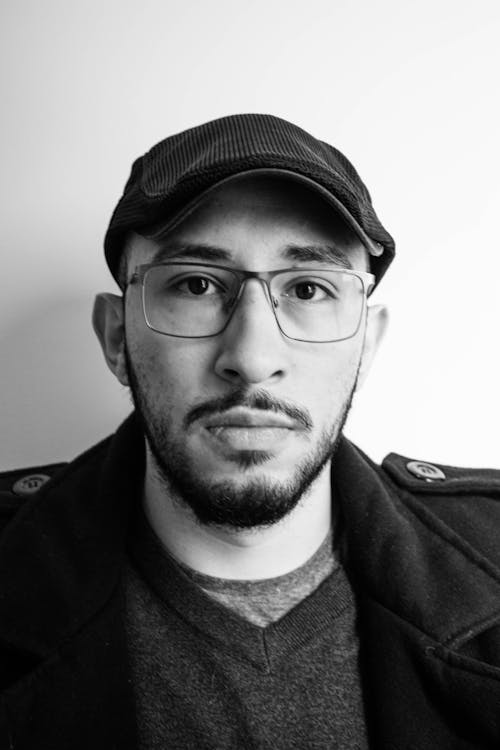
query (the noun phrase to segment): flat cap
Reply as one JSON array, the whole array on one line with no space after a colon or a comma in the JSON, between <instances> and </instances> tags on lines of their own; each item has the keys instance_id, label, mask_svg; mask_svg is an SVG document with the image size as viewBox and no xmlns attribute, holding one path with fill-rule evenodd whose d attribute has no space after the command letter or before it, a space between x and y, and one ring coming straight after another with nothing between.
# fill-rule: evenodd
<instances>
[{"instance_id":1,"label":"flat cap","mask_svg":"<svg viewBox=\"0 0 500 750\"><path fill-rule=\"evenodd\" d=\"M168 222L215 185L235 175L255 170L287 174L317 189L341 214L362 240L371 255L371 269L379 282L395 255L395 243L376 215L369 192L351 163L340 151L286 120L268 114L237 114L217 119L168 137L135 161L121 197L113 213L105 238L105 255L109 267L116 280L125 235L130 231L145 232L162 222Z\"/></svg>"}]
</instances>

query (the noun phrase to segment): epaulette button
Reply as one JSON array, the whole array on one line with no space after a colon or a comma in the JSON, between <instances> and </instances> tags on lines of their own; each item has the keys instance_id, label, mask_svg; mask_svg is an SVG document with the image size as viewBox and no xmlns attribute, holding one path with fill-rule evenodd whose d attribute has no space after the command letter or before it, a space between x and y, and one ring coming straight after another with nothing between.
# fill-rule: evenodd
<instances>
[{"instance_id":1,"label":"epaulette button","mask_svg":"<svg viewBox=\"0 0 500 750\"><path fill-rule=\"evenodd\" d=\"M416 477L430 482L437 480L445 480L446 476L442 470L434 465L426 462L418 461L411 461L406 464L407 470Z\"/></svg>"},{"instance_id":2,"label":"epaulette button","mask_svg":"<svg viewBox=\"0 0 500 750\"><path fill-rule=\"evenodd\" d=\"M21 496L25 496L33 494L39 490L50 478L48 475L42 474L30 474L16 481L12 487L12 491L16 494Z\"/></svg>"}]
</instances>

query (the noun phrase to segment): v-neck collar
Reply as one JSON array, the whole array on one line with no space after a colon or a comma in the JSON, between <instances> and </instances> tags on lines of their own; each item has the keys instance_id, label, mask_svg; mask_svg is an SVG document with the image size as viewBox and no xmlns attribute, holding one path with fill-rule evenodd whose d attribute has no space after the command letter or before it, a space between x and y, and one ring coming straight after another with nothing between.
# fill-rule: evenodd
<instances>
[{"instance_id":1,"label":"v-neck collar","mask_svg":"<svg viewBox=\"0 0 500 750\"><path fill-rule=\"evenodd\" d=\"M143 515L140 511L134 524L134 533L130 540L130 554L143 579L155 593L162 607L170 607L208 642L228 651L232 657L246 660L263 672L271 672L282 659L310 643L327 629L331 628L337 618L354 605L353 594L345 572L339 567L321 583L319 587L278 621L263 628L252 623L217 602L199 586L165 550Z\"/></svg>"}]
</instances>

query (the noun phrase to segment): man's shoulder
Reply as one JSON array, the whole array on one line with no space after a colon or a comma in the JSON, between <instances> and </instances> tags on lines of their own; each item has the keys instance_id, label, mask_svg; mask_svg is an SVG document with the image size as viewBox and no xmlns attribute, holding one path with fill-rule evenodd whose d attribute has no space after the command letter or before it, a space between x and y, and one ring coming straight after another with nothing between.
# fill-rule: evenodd
<instances>
[{"instance_id":1,"label":"man's shoulder","mask_svg":"<svg viewBox=\"0 0 500 750\"><path fill-rule=\"evenodd\" d=\"M382 468L399 487L420 494L432 495L436 494L447 496L457 494L473 495L486 493L500 498L500 469L488 468L469 468L449 465L405 456L395 453L389 453L382 462Z\"/></svg>"},{"instance_id":2,"label":"man's shoulder","mask_svg":"<svg viewBox=\"0 0 500 750\"><path fill-rule=\"evenodd\" d=\"M27 467L4 471L0 472L0 496L3 500L5 496L25 497L33 494L38 491L41 487L67 465L67 461L49 464Z\"/></svg>"},{"instance_id":3,"label":"man's shoulder","mask_svg":"<svg viewBox=\"0 0 500 750\"><path fill-rule=\"evenodd\" d=\"M133 412L114 433L96 443L70 461L60 462L14 469L0 472L0 534L14 516L25 506L28 514L30 508L40 508L39 500L48 500L49 507L73 498L85 503L85 498L100 491L103 474L107 471L111 473L107 480L123 490L131 482L131 477L137 470L137 463L141 464L143 452L142 434L139 429Z\"/></svg>"},{"instance_id":4,"label":"man's shoulder","mask_svg":"<svg viewBox=\"0 0 500 750\"><path fill-rule=\"evenodd\" d=\"M22 506L26 500L39 491L46 483L57 475L68 463L61 462L43 465L39 465L0 472L0 532Z\"/></svg>"},{"instance_id":5,"label":"man's shoulder","mask_svg":"<svg viewBox=\"0 0 500 750\"><path fill-rule=\"evenodd\" d=\"M391 453L382 462L381 473L386 482L392 486L406 505L413 508L421 521L439 530L442 536L448 537L450 533L457 534L500 566L500 551L498 545L498 537L500 526L500 470L492 468L470 468L453 466ZM432 518L438 519L437 526L433 524Z\"/></svg>"}]
</instances>

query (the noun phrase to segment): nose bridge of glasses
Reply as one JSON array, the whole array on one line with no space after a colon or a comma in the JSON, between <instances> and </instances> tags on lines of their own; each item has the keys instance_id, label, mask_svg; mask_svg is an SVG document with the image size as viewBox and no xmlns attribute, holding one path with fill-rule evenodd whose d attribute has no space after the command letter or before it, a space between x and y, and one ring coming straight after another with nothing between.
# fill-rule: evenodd
<instances>
[{"instance_id":1,"label":"nose bridge of glasses","mask_svg":"<svg viewBox=\"0 0 500 750\"><path fill-rule=\"evenodd\" d=\"M252 328L256 326L261 329L263 322L261 318L262 311L268 306L271 308L271 312L277 324L274 306L269 286L269 282L264 275L257 272L244 272L239 279L239 287L230 310L226 325L230 326L232 322L236 320L237 326L242 323L246 326L250 323ZM264 300L260 295L259 286L264 295ZM261 306L264 302L264 308Z\"/></svg>"},{"instance_id":2,"label":"nose bridge of glasses","mask_svg":"<svg viewBox=\"0 0 500 750\"><path fill-rule=\"evenodd\" d=\"M234 303L233 310L240 305L244 296L246 296L247 300L253 304L258 301L258 288L260 287L264 293L265 298L274 311L274 304L269 284L270 282L266 274L258 272L245 272L240 278L240 285Z\"/></svg>"}]
</instances>

